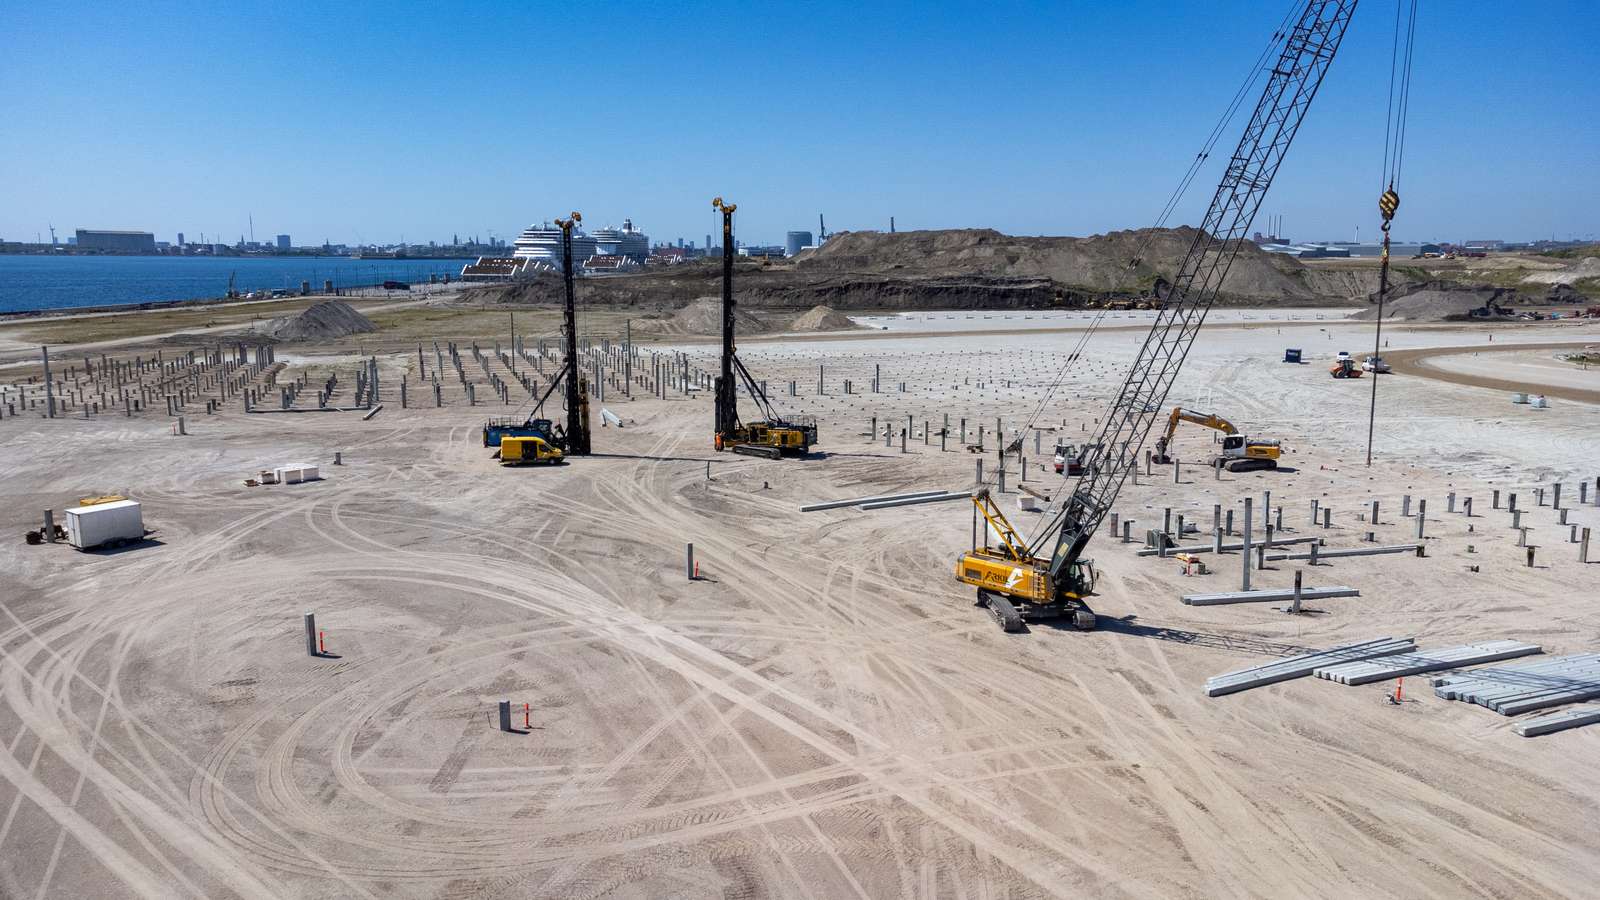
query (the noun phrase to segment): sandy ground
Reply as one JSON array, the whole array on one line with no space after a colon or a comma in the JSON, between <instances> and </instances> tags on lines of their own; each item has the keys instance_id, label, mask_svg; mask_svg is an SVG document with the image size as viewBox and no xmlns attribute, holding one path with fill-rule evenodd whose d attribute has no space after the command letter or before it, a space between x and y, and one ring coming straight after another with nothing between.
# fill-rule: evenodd
<instances>
[{"instance_id":1,"label":"sandy ground","mask_svg":"<svg viewBox=\"0 0 1600 900\"><path fill-rule=\"evenodd\" d=\"M1330 380L1326 358L1371 345L1370 325L1314 320L1208 326L1171 399L1213 409L1286 446L1284 471L1212 476L1209 432L1179 432L1180 483L1163 470L1127 486L1116 509L1148 528L1169 508L1208 529L1212 510L1269 492L1290 536L1321 535L1331 547L1414 539L1401 496L1427 500L1427 558L1380 555L1306 569L1307 584L1350 584L1362 592L1296 617L1263 606L1187 607L1180 594L1239 587L1238 555L1193 579L1102 534L1090 548L1101 571L1098 632L1001 633L950 574L973 523L965 504L797 514L805 501L969 485L975 457L938 441L942 419L1014 432L1038 409L1040 456L1022 432L1030 488L1058 488L1037 466L1055 438L1086 436L1143 334L1124 328L1098 333L1051 391L1079 336L1052 328L741 342L741 354L786 409L819 417L823 451L810 460L775 462L711 453L706 392L605 397L626 427L595 430L596 455L555 469L501 469L478 442L478 425L512 406L398 408L391 374L417 375L415 353L382 358L389 393L379 416L190 414L188 437L172 436L165 415L0 419L0 570L0 896L591 897L1586 897L1600 876L1600 773L1600 727L1524 740L1491 711L1436 699L1418 678L1395 707L1384 684L1353 688L1308 679L1212 700L1201 693L1205 677L1306 648L1395 634L1435 648L1490 637L1533 640L1555 654L1600 647L1600 565L1584 565L1534 486L1594 484L1600 407L1575 402L1532 412L1496 392L1431 377L1382 378L1375 467L1362 466L1370 383ZM112 554L22 544L42 509L111 490L141 499L153 541ZM1385 328L1394 348L1471 347L1487 334L1466 329ZM324 481L247 489L241 479L268 465L319 461ZM1517 491L1537 554L1531 569L1490 490ZM528 734L495 730L498 700L530 705ZM330 656L304 654L300 615L316 612ZM912 417L905 453L869 430ZM1493 341L1551 342L1553 331L1505 329ZM1269 563L1256 586L1288 585L1293 564ZM1446 511L1449 491L1475 498L1473 518ZM1330 530L1308 523L1313 498L1335 510ZM702 579L684 578L684 542L694 541ZM1600 506L1570 509L1571 523L1600 527ZM712 347L689 343L673 349L708 367ZM1283 365L1283 346L1303 346L1311 365ZM1381 500L1379 525L1359 520L1369 499Z\"/></svg>"}]
</instances>

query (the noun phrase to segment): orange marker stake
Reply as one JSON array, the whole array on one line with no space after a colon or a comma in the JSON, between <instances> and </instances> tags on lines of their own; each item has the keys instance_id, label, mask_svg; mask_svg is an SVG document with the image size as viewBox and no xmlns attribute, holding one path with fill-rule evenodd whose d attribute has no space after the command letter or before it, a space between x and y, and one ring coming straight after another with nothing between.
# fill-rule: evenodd
<instances>
[{"instance_id":1,"label":"orange marker stake","mask_svg":"<svg viewBox=\"0 0 1600 900\"><path fill-rule=\"evenodd\" d=\"M697 560L694 567L694 575L695 579L699 579L700 575L700 568L699 563Z\"/></svg>"},{"instance_id":2,"label":"orange marker stake","mask_svg":"<svg viewBox=\"0 0 1600 900\"><path fill-rule=\"evenodd\" d=\"M324 638L325 632L319 630L318 635L318 647L319 653L325 653Z\"/></svg>"},{"instance_id":3,"label":"orange marker stake","mask_svg":"<svg viewBox=\"0 0 1600 900\"><path fill-rule=\"evenodd\" d=\"M525 729L531 729L530 718L530 704L525 703Z\"/></svg>"}]
</instances>

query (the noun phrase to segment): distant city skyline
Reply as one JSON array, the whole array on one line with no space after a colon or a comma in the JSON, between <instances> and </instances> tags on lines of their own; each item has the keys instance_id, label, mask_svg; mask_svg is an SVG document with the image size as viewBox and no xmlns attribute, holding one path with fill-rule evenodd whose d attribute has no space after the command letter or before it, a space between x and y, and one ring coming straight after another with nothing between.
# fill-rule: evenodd
<instances>
[{"instance_id":1,"label":"distant city skyline","mask_svg":"<svg viewBox=\"0 0 1600 900\"><path fill-rule=\"evenodd\" d=\"M675 6L639 10L627 29L583 6L496 10L492 29L479 14L425 4L317 7L292 2L271 7L175 4L133 8L30 4L9 11L0 54L15 140L0 142L0 169L12 174L0 212L0 239L25 240L82 229L134 229L232 244L254 224L257 242L289 233L297 246L443 243L453 232L510 241L528 225L579 209L592 229L632 220L660 244L715 232L712 195L739 203L738 235L746 244L783 245L790 230L863 230L985 227L1016 235L1082 235L1150 225L1284 11L1281 4L1000 5L976 17L968 6L807 4L787 11L782 21ZM1594 239L1600 235L1599 103L1600 28L1587 5L1461 3L1422 9L1402 202L1394 233L1412 241ZM1317 241L1375 237L1393 8L1364 4L1263 212L1284 216L1288 238ZM1243 122L1238 116L1168 224L1195 224ZM219 64L214 48L251 47Z\"/></svg>"}]
</instances>

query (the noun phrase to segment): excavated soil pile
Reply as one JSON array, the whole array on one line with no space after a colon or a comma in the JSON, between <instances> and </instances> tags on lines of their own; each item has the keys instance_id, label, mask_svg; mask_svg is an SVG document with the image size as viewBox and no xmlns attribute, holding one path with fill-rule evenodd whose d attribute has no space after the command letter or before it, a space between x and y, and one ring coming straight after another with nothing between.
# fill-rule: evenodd
<instances>
[{"instance_id":1,"label":"excavated soil pile","mask_svg":"<svg viewBox=\"0 0 1600 900\"><path fill-rule=\"evenodd\" d=\"M796 268L802 272L957 275L1003 278L1046 278L1060 286L1081 292L1147 290L1158 276L1169 280L1198 234L1194 228L1123 230L1084 238L1010 236L988 229L894 232L845 232L834 235L822 246L796 256ZM1306 283L1305 267L1295 258L1265 252L1251 242L1245 242L1222 286L1222 293L1235 299L1267 303L1315 301L1322 298Z\"/></svg>"},{"instance_id":2,"label":"excavated soil pile","mask_svg":"<svg viewBox=\"0 0 1600 900\"><path fill-rule=\"evenodd\" d=\"M789 330L795 332L816 332L852 329L860 327L847 316L825 305L818 305L797 317L790 325Z\"/></svg>"},{"instance_id":3,"label":"excavated soil pile","mask_svg":"<svg viewBox=\"0 0 1600 900\"><path fill-rule=\"evenodd\" d=\"M1561 269L1533 273L1522 279L1524 283L1562 285L1570 285L1580 280L1600 278L1600 258L1586 257L1572 265Z\"/></svg>"},{"instance_id":4,"label":"excavated soil pile","mask_svg":"<svg viewBox=\"0 0 1600 900\"><path fill-rule=\"evenodd\" d=\"M1385 301L1383 312L1385 320L1401 320L1415 322L1455 321L1468 319L1473 310L1490 309L1493 315L1514 315L1515 311L1509 308L1520 301L1515 291L1491 286L1465 286L1448 282L1435 281L1419 285L1409 292ZM1369 320L1377 319L1378 310L1375 305L1356 312L1351 318Z\"/></svg>"},{"instance_id":5,"label":"excavated soil pile","mask_svg":"<svg viewBox=\"0 0 1600 900\"><path fill-rule=\"evenodd\" d=\"M377 331L376 325L343 301L331 300L316 303L297 315L273 320L267 324L263 330L267 335L285 342L310 342L327 341L353 334Z\"/></svg>"},{"instance_id":6,"label":"excavated soil pile","mask_svg":"<svg viewBox=\"0 0 1600 900\"><path fill-rule=\"evenodd\" d=\"M848 232L832 235L827 243L783 263L736 258L736 289L742 306L799 314L819 305L838 310L1026 309L1079 306L1091 300L1137 297L1149 291L1159 277L1169 280L1198 234L1193 228L1114 232L1090 237L1016 237L981 229L899 232ZM1376 286L1356 278L1329 279L1312 272L1296 258L1266 252L1246 241L1223 284L1220 303L1247 306L1343 304ZM651 266L636 274L579 279L577 304L667 312L720 291L721 259L702 259L671 266ZM549 273L523 283L479 286L462 292L460 304L550 305L561 301L560 280Z\"/></svg>"},{"instance_id":7,"label":"excavated soil pile","mask_svg":"<svg viewBox=\"0 0 1600 900\"><path fill-rule=\"evenodd\" d=\"M671 314L660 318L647 319L636 327L642 331L665 335L714 335L722 333L722 310L720 297L702 297ZM735 306L735 328L737 333L746 334L764 332L770 330L764 322Z\"/></svg>"},{"instance_id":8,"label":"excavated soil pile","mask_svg":"<svg viewBox=\"0 0 1600 900\"><path fill-rule=\"evenodd\" d=\"M513 282L474 285L463 290L458 301L462 305L500 304L507 305L537 305L560 304L564 302L564 288L561 278L554 273L542 272L526 279Z\"/></svg>"}]
</instances>

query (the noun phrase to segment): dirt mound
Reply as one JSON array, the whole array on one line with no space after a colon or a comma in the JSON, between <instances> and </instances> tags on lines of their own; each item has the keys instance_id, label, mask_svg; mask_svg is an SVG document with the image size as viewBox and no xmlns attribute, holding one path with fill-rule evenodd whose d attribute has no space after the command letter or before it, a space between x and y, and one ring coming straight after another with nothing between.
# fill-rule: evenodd
<instances>
[{"instance_id":1,"label":"dirt mound","mask_svg":"<svg viewBox=\"0 0 1600 900\"><path fill-rule=\"evenodd\" d=\"M1466 286L1449 282L1435 281L1413 286L1410 290L1385 302L1383 312L1385 320L1400 320L1416 322L1434 322L1470 319L1472 311L1487 309L1495 316L1503 309L1508 316L1515 313L1508 308L1521 300L1514 290L1486 285ZM1378 310L1375 305L1355 313L1351 318L1369 320L1377 319Z\"/></svg>"},{"instance_id":2,"label":"dirt mound","mask_svg":"<svg viewBox=\"0 0 1600 900\"><path fill-rule=\"evenodd\" d=\"M564 302L564 287L560 276L552 272L539 272L530 277L512 282L493 283L472 285L464 289L455 302L461 305L537 305L560 304Z\"/></svg>"},{"instance_id":3,"label":"dirt mound","mask_svg":"<svg viewBox=\"0 0 1600 900\"><path fill-rule=\"evenodd\" d=\"M312 342L333 340L352 334L372 332L378 330L372 322L343 301L331 300L316 303L297 315L272 320L263 327L263 332L280 341L289 342Z\"/></svg>"},{"instance_id":4,"label":"dirt mound","mask_svg":"<svg viewBox=\"0 0 1600 900\"><path fill-rule=\"evenodd\" d=\"M795 318L788 328L792 332L815 332L853 329L859 326L847 316L825 305L817 305Z\"/></svg>"},{"instance_id":5,"label":"dirt mound","mask_svg":"<svg viewBox=\"0 0 1600 900\"><path fill-rule=\"evenodd\" d=\"M1304 282L1310 290L1321 296L1341 298L1356 305L1374 300L1380 281L1378 268L1371 266L1356 266L1345 264L1346 260L1333 260L1324 265L1319 261L1305 266ZM1395 265L1390 272L1391 296L1409 292L1417 285L1430 280L1426 273Z\"/></svg>"},{"instance_id":6,"label":"dirt mound","mask_svg":"<svg viewBox=\"0 0 1600 900\"><path fill-rule=\"evenodd\" d=\"M1600 258L1586 257L1571 265L1560 269L1533 273L1522 279L1523 283L1556 285L1563 284L1570 285L1580 280L1600 278Z\"/></svg>"},{"instance_id":7,"label":"dirt mound","mask_svg":"<svg viewBox=\"0 0 1600 900\"><path fill-rule=\"evenodd\" d=\"M944 276L981 276L1005 278L1046 278L1066 288L1084 291L1147 291L1158 277L1169 279L1198 235L1193 227L1120 231L1083 238L1010 236L988 229L894 232L840 232L822 246L796 256L796 269L801 272L924 274ZM1259 301L1314 301L1319 295L1305 282L1305 267L1295 258L1265 252L1252 243L1245 242L1221 288L1225 295Z\"/></svg>"},{"instance_id":8,"label":"dirt mound","mask_svg":"<svg viewBox=\"0 0 1600 900\"><path fill-rule=\"evenodd\" d=\"M639 325L639 330L662 335L716 335L722 332L722 307L720 297L703 297L672 313L658 318L647 319ZM748 334L770 331L766 323L735 306L735 328L737 333Z\"/></svg>"}]
</instances>

